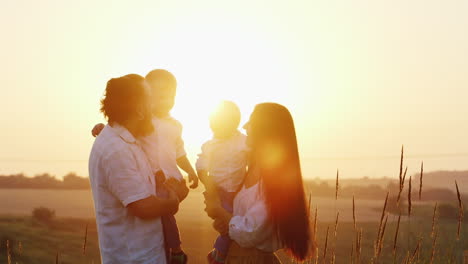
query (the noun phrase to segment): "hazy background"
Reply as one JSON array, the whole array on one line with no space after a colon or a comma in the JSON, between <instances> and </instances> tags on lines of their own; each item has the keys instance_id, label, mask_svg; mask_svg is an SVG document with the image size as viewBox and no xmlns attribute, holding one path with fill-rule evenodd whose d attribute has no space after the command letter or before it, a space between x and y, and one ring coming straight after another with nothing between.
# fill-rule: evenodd
<instances>
[{"instance_id":1,"label":"hazy background","mask_svg":"<svg viewBox=\"0 0 468 264\"><path fill-rule=\"evenodd\" d=\"M99 111L99 102L108 79L129 73L145 74L153 68L166 68L175 74L179 83L176 105L172 114L183 123L186 147L193 162L202 143L210 137L207 120L210 109L221 99L232 99L241 106L244 122L257 102L270 101L282 103L290 109L295 119L305 177L333 177L338 167L343 177L380 176L397 176L400 146L405 144L410 173L418 171L420 161L425 160L425 170L468 170L468 33L468 1L396 0L388 1L366 0L340 1L115 1L38 1L2 0L0 11L0 72L1 95L0 100L0 174L23 172L30 175L47 171L60 177L70 170L87 177L87 160L93 141L90 132L93 124L105 121Z\"/></svg>"}]
</instances>

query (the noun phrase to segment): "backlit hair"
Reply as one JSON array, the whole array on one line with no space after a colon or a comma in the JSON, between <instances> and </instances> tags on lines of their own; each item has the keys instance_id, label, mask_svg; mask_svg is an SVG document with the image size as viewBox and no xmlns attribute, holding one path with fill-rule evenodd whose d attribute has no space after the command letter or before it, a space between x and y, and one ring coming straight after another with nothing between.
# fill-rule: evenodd
<instances>
[{"instance_id":1,"label":"backlit hair","mask_svg":"<svg viewBox=\"0 0 468 264\"><path fill-rule=\"evenodd\" d=\"M145 80L142 76L135 74L129 74L124 76L110 79L107 83L104 97L101 101L101 106L100 110L107 119L109 123L115 122L120 123L127 121L135 115L135 112L138 106L147 99L148 93L146 90L146 85Z\"/></svg>"}]
</instances>

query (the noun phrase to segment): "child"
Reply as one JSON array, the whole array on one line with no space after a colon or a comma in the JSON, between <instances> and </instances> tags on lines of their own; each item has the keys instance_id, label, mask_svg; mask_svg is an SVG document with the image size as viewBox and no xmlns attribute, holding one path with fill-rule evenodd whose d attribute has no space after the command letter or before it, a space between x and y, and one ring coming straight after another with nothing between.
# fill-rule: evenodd
<instances>
[{"instance_id":1,"label":"child","mask_svg":"<svg viewBox=\"0 0 468 264\"><path fill-rule=\"evenodd\" d=\"M210 127L213 133L212 139L203 144L202 151L196 163L197 172L201 181L205 185L208 197L218 195L222 205L226 210L232 213L233 199L243 183L247 164L247 153L246 136L239 132L238 128L240 121L240 112L236 104L230 101L222 101L210 118ZM214 245L214 249L208 255L208 263L223 263L228 251L230 243L230 237L226 234L218 237Z\"/></svg>"},{"instance_id":2,"label":"child","mask_svg":"<svg viewBox=\"0 0 468 264\"><path fill-rule=\"evenodd\" d=\"M148 73L145 78L151 89L151 94L153 102L152 108L154 132L148 136L137 139L139 143L146 155L150 163L156 178L157 196L164 198L168 194L163 184L166 180L171 178L182 181L183 177L179 170L178 166L188 174L189 182L192 183L191 188L196 188L198 185L198 178L187 157L184 148L184 143L182 139L182 125L170 115L170 111L173 107L175 102L176 89L177 83L175 78L170 72L161 69L157 69ZM187 263L187 256L181 248L181 242L178 228L173 214L161 217L165 236L165 243L166 247L170 253L170 264L182 264ZM104 124L98 124L92 130L93 135L98 135Z\"/></svg>"}]
</instances>

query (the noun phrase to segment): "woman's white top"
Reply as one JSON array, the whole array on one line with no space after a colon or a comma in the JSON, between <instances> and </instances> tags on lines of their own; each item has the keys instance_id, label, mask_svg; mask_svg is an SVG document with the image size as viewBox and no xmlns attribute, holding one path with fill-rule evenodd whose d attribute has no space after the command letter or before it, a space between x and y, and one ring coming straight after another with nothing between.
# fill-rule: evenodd
<instances>
[{"instance_id":1,"label":"woman's white top","mask_svg":"<svg viewBox=\"0 0 468 264\"><path fill-rule=\"evenodd\" d=\"M247 189L244 185L235 198L233 206L233 216L230 221L229 226L229 235L231 239L238 243L241 247L248 248L255 248L267 252L274 252L282 247L281 246L273 229L272 225L268 220L268 216L266 204L259 183L258 183L248 188Z\"/></svg>"}]
</instances>

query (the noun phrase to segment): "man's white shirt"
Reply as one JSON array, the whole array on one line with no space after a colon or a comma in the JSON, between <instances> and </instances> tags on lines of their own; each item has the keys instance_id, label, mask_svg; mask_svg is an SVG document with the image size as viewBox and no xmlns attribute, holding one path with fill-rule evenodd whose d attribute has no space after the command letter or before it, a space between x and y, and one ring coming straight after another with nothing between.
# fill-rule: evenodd
<instances>
[{"instance_id":1,"label":"man's white shirt","mask_svg":"<svg viewBox=\"0 0 468 264\"><path fill-rule=\"evenodd\" d=\"M89 166L89 173L93 196L101 255L103 264L115 264L119 263L142 264L166 263L162 225L160 218L144 220L132 215L126 207L131 203L151 196L156 195L155 182L151 166L145 154L131 133L123 127L116 124L112 126L107 125L96 139L90 155Z\"/></svg>"}]
</instances>

